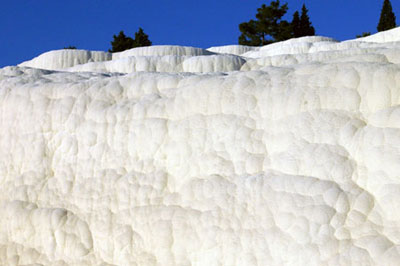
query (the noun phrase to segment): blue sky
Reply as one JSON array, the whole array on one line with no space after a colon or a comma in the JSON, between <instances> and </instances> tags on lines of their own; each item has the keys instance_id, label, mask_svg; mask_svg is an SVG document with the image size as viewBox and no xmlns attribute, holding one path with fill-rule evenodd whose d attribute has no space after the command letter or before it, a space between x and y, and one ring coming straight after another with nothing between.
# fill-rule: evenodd
<instances>
[{"instance_id":1,"label":"blue sky","mask_svg":"<svg viewBox=\"0 0 400 266\"><path fill-rule=\"evenodd\" d=\"M255 17L257 7L271 2L266 0L144 0L71 0L67 1L57 0L2 0L0 11L0 31L2 37L0 43L0 67L17 64L50 50L60 49L66 46L73 45L80 49L95 50L109 50L112 36L122 30L129 36L133 36L139 27L143 28L154 45L176 44L206 48L212 46L232 44L237 44L237 40L240 33L238 29L239 24ZM342 40L354 38L358 34L369 31L375 34L383 0L310 0L300 1L292 0L280 1L288 3L289 9L286 19L290 21L294 12L305 2L312 22L317 34ZM399 1L391 0L393 8L400 24L400 5Z\"/></svg>"}]
</instances>

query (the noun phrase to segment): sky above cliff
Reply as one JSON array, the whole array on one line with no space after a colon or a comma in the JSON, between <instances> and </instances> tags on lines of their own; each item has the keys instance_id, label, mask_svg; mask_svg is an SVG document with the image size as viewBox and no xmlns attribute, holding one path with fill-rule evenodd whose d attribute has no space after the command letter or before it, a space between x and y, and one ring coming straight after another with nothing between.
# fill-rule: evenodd
<instances>
[{"instance_id":1,"label":"sky above cliff","mask_svg":"<svg viewBox=\"0 0 400 266\"><path fill-rule=\"evenodd\" d=\"M1 54L0 59L0 67L17 64L30 59L46 51L58 49L71 45L80 49L95 50L106 50L110 48L110 43L112 36L122 30L129 36L133 36L139 27L143 28L154 45L174 44L206 48L219 45L236 44L240 33L238 28L239 24L254 18L257 9L263 4L267 4L271 1L253 0L205 0L201 1L183 0L149 0L145 1L123 0L72 0L68 1L28 0L3 1L0 11L0 30L2 38L0 45ZM288 0L289 9L285 19L290 21L294 12L301 9L301 5L305 2L308 9L311 21L316 30L317 35L332 37L338 40L352 39L358 34L365 32L375 33L379 18L383 0L356 0L352 1L338 0L332 1L310 0L304 1ZM400 14L400 3L391 0L399 24Z\"/></svg>"}]
</instances>

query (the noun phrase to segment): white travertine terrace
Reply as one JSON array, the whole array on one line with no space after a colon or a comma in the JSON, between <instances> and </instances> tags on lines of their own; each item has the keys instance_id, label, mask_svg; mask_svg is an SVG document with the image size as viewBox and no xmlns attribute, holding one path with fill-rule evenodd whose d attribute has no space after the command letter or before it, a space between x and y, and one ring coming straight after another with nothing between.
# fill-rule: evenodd
<instances>
[{"instance_id":1,"label":"white travertine terrace","mask_svg":"<svg viewBox=\"0 0 400 266\"><path fill-rule=\"evenodd\" d=\"M168 55L181 56L192 56L211 55L216 53L203 49L199 48L182 46L170 45L159 45L155 46L145 47L140 47L112 54L112 59L117 59L124 58L132 56L164 56Z\"/></svg>"},{"instance_id":2,"label":"white travertine terrace","mask_svg":"<svg viewBox=\"0 0 400 266\"><path fill-rule=\"evenodd\" d=\"M224 54L228 54L241 55L243 54L250 51L257 51L261 48L259 47L250 46L238 45L227 45L225 46L221 46L211 47L206 50L216 53Z\"/></svg>"},{"instance_id":3,"label":"white travertine terrace","mask_svg":"<svg viewBox=\"0 0 400 266\"><path fill-rule=\"evenodd\" d=\"M365 38L344 42L322 37L306 37L258 48L235 46L214 47L209 49L173 46L137 48L117 54L76 50L52 51L19 65L0 69L0 265L245 265L400 265L400 28Z\"/></svg>"},{"instance_id":4,"label":"white travertine terrace","mask_svg":"<svg viewBox=\"0 0 400 266\"><path fill-rule=\"evenodd\" d=\"M45 69L52 70L59 70L77 65L84 64L91 62L101 62L113 59L111 53L97 51L75 50L73 49L63 49L59 50L47 52L29 61L24 62L19 65L21 67L28 67Z\"/></svg>"}]
</instances>

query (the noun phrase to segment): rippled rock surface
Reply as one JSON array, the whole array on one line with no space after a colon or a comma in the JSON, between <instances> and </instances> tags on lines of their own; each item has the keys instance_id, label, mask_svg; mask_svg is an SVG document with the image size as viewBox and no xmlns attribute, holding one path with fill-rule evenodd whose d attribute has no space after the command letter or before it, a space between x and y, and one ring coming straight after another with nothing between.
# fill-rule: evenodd
<instances>
[{"instance_id":1,"label":"rippled rock surface","mask_svg":"<svg viewBox=\"0 0 400 266\"><path fill-rule=\"evenodd\" d=\"M235 45L205 49L175 46L157 46L138 48L114 54L76 50L51 51L19 65L0 69L0 265L7 265L261 265L399 265L400 254L400 28L344 43L323 37L307 37L255 48Z\"/></svg>"}]
</instances>

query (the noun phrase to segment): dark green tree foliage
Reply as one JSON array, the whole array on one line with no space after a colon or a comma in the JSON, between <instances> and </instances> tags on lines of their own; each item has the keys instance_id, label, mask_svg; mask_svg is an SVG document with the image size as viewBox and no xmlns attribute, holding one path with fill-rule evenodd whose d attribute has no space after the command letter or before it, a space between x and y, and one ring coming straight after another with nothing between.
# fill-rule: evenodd
<instances>
[{"instance_id":1,"label":"dark green tree foliage","mask_svg":"<svg viewBox=\"0 0 400 266\"><path fill-rule=\"evenodd\" d=\"M310 21L308 14L308 10L305 5L306 4L303 4L300 19L300 30L299 35L301 36L296 36L294 37L310 36L314 36L315 34L315 30Z\"/></svg>"},{"instance_id":2,"label":"dark green tree foliage","mask_svg":"<svg viewBox=\"0 0 400 266\"><path fill-rule=\"evenodd\" d=\"M152 44L152 42L147 38L150 37L146 34L144 32L142 28L139 28L138 32L135 33L135 37L133 45L136 47L151 46Z\"/></svg>"},{"instance_id":3,"label":"dark green tree foliage","mask_svg":"<svg viewBox=\"0 0 400 266\"><path fill-rule=\"evenodd\" d=\"M372 34L369 32L364 32L360 35L356 35L356 38L360 38L369 36Z\"/></svg>"},{"instance_id":4,"label":"dark green tree foliage","mask_svg":"<svg viewBox=\"0 0 400 266\"><path fill-rule=\"evenodd\" d=\"M293 14L293 18L291 24L292 24L293 38L294 36L296 38L301 37L301 31L300 16L298 11L297 11Z\"/></svg>"},{"instance_id":5,"label":"dark green tree foliage","mask_svg":"<svg viewBox=\"0 0 400 266\"><path fill-rule=\"evenodd\" d=\"M286 4L281 5L279 0L271 1L270 6L263 5L257 9L256 20L251 20L248 22L240 23L239 28L241 34L239 38L239 44L245 45L256 46L265 45L271 43L275 41L279 41L284 40L290 38L291 32L291 25L286 21L282 20L282 18L286 13L288 9L288 5Z\"/></svg>"},{"instance_id":6,"label":"dark green tree foliage","mask_svg":"<svg viewBox=\"0 0 400 266\"><path fill-rule=\"evenodd\" d=\"M111 43L112 47L113 48L108 51L112 53L116 52L120 52L129 49L137 47L150 46L152 45L152 43L149 39L147 34L145 34L142 28L138 28L140 29L135 33L135 39L132 39L132 38L125 35L123 31L120 31L119 36L113 35L114 40Z\"/></svg>"},{"instance_id":7,"label":"dark green tree foliage","mask_svg":"<svg viewBox=\"0 0 400 266\"><path fill-rule=\"evenodd\" d=\"M382 31L388 30L396 27L396 18L394 12L393 14L392 6L390 0L385 0L381 11L380 19L378 24L377 29L379 32Z\"/></svg>"},{"instance_id":8,"label":"dark green tree foliage","mask_svg":"<svg viewBox=\"0 0 400 266\"><path fill-rule=\"evenodd\" d=\"M113 49L109 49L109 52L113 53L116 52L120 52L125 50L130 49L134 47L134 40L131 38L126 36L123 31L119 31L121 32L117 35L119 36L113 35L113 39L115 39L111 42L112 48Z\"/></svg>"},{"instance_id":9,"label":"dark green tree foliage","mask_svg":"<svg viewBox=\"0 0 400 266\"><path fill-rule=\"evenodd\" d=\"M279 24L279 29L275 35L275 41L278 41L276 42L287 40L292 38L293 37L292 26L292 24L285 20L281 20Z\"/></svg>"},{"instance_id":10,"label":"dark green tree foliage","mask_svg":"<svg viewBox=\"0 0 400 266\"><path fill-rule=\"evenodd\" d=\"M239 25L239 29L242 33L239 37L239 44L244 45L255 46L259 46L271 43L266 41L262 41L261 37L261 33L258 32L258 24L255 20L251 20L248 22L244 22Z\"/></svg>"}]
</instances>

